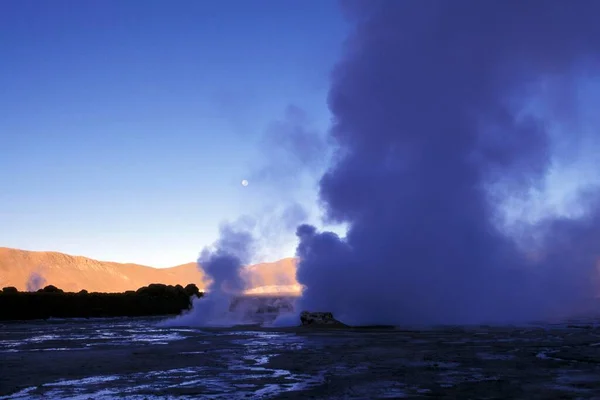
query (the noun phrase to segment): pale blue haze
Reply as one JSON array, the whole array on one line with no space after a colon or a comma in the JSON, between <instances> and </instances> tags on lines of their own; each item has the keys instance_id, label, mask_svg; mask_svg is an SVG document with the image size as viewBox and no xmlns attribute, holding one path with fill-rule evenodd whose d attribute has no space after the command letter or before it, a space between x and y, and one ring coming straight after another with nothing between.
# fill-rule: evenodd
<instances>
[{"instance_id":1,"label":"pale blue haze","mask_svg":"<svg viewBox=\"0 0 600 400\"><path fill-rule=\"evenodd\" d=\"M168 266L194 261L202 248L217 239L219 222L272 207L281 198L299 200L315 215L316 190L294 174L287 183L251 181L247 188L239 183L253 174L256 164L273 162L261 146L262 134L273 121L281 119L290 103L304 109L318 131L327 132L330 114L326 104L330 75L349 29L335 0L104 1L96 0L77 1L7 0L0 3L0 247L58 251L106 260ZM597 126L600 83L584 79L579 87L579 102L568 126L553 126L559 138L586 131L586 142L558 143L573 154L550 170L546 188L523 201L515 198L507 202L507 221L536 221L548 214L578 214L576 191L598 181ZM545 106L543 93L529 104L532 112L543 113L545 109L561 109L560 105ZM294 243L288 243L278 255L293 255ZM264 259L274 258L274 253L266 253Z\"/></svg>"},{"instance_id":2,"label":"pale blue haze","mask_svg":"<svg viewBox=\"0 0 600 400\"><path fill-rule=\"evenodd\" d=\"M268 124L282 116L287 105L294 104L304 109L319 129L326 130L329 116L326 104L329 72L339 53L347 28L335 0L179 1L36 1L8 0L0 3L0 240L0 246L37 250L53 250L105 260L167 266L193 261L202 247L215 240L220 221L234 218L256 205L257 196L248 196L248 189L239 184L255 160L259 138Z\"/></svg>"}]
</instances>

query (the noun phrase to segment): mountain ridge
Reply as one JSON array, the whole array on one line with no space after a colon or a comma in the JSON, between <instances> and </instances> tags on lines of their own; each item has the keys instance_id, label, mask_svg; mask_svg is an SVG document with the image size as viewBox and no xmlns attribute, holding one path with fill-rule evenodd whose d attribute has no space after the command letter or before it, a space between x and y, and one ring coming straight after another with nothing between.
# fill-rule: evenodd
<instances>
[{"instance_id":1,"label":"mountain ridge","mask_svg":"<svg viewBox=\"0 0 600 400\"><path fill-rule=\"evenodd\" d=\"M67 291L78 291L84 289L89 291L106 292L122 292L128 290L134 290L152 283L162 283L172 285L194 283L202 289L208 285L209 280L201 269L193 262L166 268L157 268L150 266L132 263L121 263L109 261L102 261L78 255L73 255L52 251L35 251L0 247L0 287L13 286L20 290L27 290L28 280L31 285L43 286L51 284ZM269 263L263 263L247 266L242 271L242 275L248 284L248 290L261 292L260 287L289 286L292 291L300 290L295 278L295 258L285 258L284 259Z\"/></svg>"}]
</instances>

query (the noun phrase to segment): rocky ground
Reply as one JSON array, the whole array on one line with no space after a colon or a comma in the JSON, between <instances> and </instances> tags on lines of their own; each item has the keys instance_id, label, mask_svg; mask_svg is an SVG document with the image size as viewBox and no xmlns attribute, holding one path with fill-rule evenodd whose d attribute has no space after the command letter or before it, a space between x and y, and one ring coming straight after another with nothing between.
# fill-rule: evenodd
<instances>
[{"instance_id":1,"label":"rocky ground","mask_svg":"<svg viewBox=\"0 0 600 400\"><path fill-rule=\"evenodd\" d=\"M312 328L272 329L245 327L220 329L157 328L154 320L68 321L13 324L0 325L0 398L135 398L146 399L175 397L180 398L317 398L350 399L403 398L520 399L600 398L600 328L590 325L495 328L491 327L414 330L367 329L316 329Z\"/></svg>"}]
</instances>

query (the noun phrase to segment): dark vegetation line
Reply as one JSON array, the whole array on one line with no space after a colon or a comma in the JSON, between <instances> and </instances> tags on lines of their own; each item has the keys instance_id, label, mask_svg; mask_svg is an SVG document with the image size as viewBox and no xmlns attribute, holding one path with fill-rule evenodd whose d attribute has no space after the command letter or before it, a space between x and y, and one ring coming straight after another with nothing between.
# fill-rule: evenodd
<instances>
[{"instance_id":1,"label":"dark vegetation line","mask_svg":"<svg viewBox=\"0 0 600 400\"><path fill-rule=\"evenodd\" d=\"M52 285L46 287L35 292L20 292L14 287L5 287L0 292L0 321L15 320L25 320L55 318L129 317L144 316L174 315L179 314L184 310L190 309L193 298L204 296L195 284L188 284L185 288L180 285L151 284L134 291L128 291L121 293L102 293L94 292L90 293L85 290L76 293L64 291Z\"/></svg>"}]
</instances>

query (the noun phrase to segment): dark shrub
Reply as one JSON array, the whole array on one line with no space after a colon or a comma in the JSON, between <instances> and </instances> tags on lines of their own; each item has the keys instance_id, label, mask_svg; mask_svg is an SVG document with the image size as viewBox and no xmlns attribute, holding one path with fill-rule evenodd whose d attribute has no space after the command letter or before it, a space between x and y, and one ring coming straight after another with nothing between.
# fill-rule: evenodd
<instances>
[{"instance_id":1,"label":"dark shrub","mask_svg":"<svg viewBox=\"0 0 600 400\"><path fill-rule=\"evenodd\" d=\"M53 285L49 285L40 290L42 291L40 292L49 293L64 293L64 291L63 290L58 288Z\"/></svg>"},{"instance_id":2,"label":"dark shrub","mask_svg":"<svg viewBox=\"0 0 600 400\"><path fill-rule=\"evenodd\" d=\"M200 292L198 288L195 284L191 283L190 283L184 289L188 296L196 296L201 297Z\"/></svg>"},{"instance_id":3,"label":"dark shrub","mask_svg":"<svg viewBox=\"0 0 600 400\"><path fill-rule=\"evenodd\" d=\"M18 320L43 319L51 317L62 318L81 318L104 317L176 315L191 307L191 298L186 289L201 295L195 285L191 284L184 289L181 285L175 286L159 284L152 284L134 291L128 291L124 293L89 293L85 290L75 293L66 293L52 285L47 286L37 292L20 292L14 287L4 288L0 297L0 320ZM10 292L10 296L4 295Z\"/></svg>"}]
</instances>

